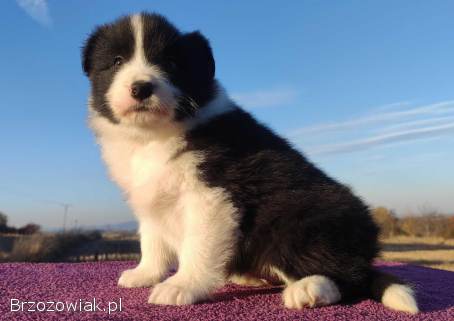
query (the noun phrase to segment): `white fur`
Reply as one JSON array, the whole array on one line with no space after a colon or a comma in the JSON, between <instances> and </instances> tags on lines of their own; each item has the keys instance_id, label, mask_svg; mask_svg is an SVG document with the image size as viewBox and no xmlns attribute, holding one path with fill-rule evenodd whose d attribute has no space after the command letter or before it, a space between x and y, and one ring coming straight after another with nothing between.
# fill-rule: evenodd
<instances>
[{"instance_id":1,"label":"white fur","mask_svg":"<svg viewBox=\"0 0 454 321\"><path fill-rule=\"evenodd\" d=\"M188 119L185 123L187 129L191 129L209 121L210 120L218 116L238 108L232 102L228 97L223 88L218 84L218 90L216 94L216 97L205 106L197 111L195 117Z\"/></svg>"},{"instance_id":2,"label":"white fur","mask_svg":"<svg viewBox=\"0 0 454 321\"><path fill-rule=\"evenodd\" d=\"M333 281L326 277L321 275L313 275L301 279L293 283L286 287L283 293L283 298L284 304L287 308L296 309L301 309L306 306L311 307L315 307L333 304L337 302L341 299L341 295L337 287Z\"/></svg>"},{"instance_id":3,"label":"white fur","mask_svg":"<svg viewBox=\"0 0 454 321\"><path fill-rule=\"evenodd\" d=\"M263 279L247 274L238 275L240 274L238 274L234 274L229 277L229 281L238 285L245 286L250 286L255 287L264 286L268 284L267 280Z\"/></svg>"},{"instance_id":4,"label":"white fur","mask_svg":"<svg viewBox=\"0 0 454 321\"><path fill-rule=\"evenodd\" d=\"M221 90L211 103L204 107L206 111L197 113L194 119L185 123L178 123L170 121L154 122L144 126L122 121L118 124L113 124L99 115L91 107L90 116L90 124L97 136L103 158L106 163L112 178L122 189L139 222L142 258L137 268L123 272L118 282L121 287L139 287L155 285L148 302L159 304L189 304L204 299L216 288L225 282L226 264L233 254L238 228L238 214L225 190L218 188L211 188L198 178L197 167L204 157L202 153L186 152L173 159L172 157L186 146L184 135L185 131L199 125L220 114L229 111L232 104ZM135 57L129 66L124 66L110 88L108 96L114 101L118 91L123 91L121 82L127 79L126 84L138 79L141 71L144 78L157 76L154 69L143 62L143 54L136 52L143 50L141 43L141 22L139 16L134 16L131 21L136 34L136 50ZM170 267L178 262L178 270L175 275L160 283L165 277Z\"/></svg>"},{"instance_id":5,"label":"white fur","mask_svg":"<svg viewBox=\"0 0 454 321\"><path fill-rule=\"evenodd\" d=\"M137 15L131 18L131 25L134 31L135 51L132 59L120 67L106 95L106 100L120 124L113 124L96 112L90 98L90 124L97 136L103 157L112 178L122 189L139 222L139 228L142 258L136 268L124 271L117 282L121 287L143 287L154 286L148 302L156 304L190 304L208 297L211 292L225 282L226 264L232 256L238 235L238 212L230 200L227 192L221 188L211 188L198 178L197 167L204 158L202 153L186 152L173 159L174 155L185 148L184 132L236 108L221 88L214 99L205 106L193 106L198 109L194 117L182 123L172 122L180 91L169 83L164 72L148 62L144 54L142 17ZM289 278L279 270L271 267L268 272L287 284L282 296L286 307L300 309L304 306L312 307L331 304L339 301L341 297L339 290L332 280L320 275L309 276L297 281ZM386 289L382 299L384 305L394 309L414 313L418 311L411 288L395 284ZM130 96L131 86L136 81L151 81L156 87L147 104L158 113L131 113L137 102ZM245 275L233 275L230 280L249 285L260 285L263 280ZM178 270L176 274L164 281L170 267L178 264Z\"/></svg>"},{"instance_id":6,"label":"white fur","mask_svg":"<svg viewBox=\"0 0 454 321\"><path fill-rule=\"evenodd\" d=\"M288 276L283 272L277 268L273 266L272 265L269 269L270 277L275 278L277 278L278 281L282 282L287 285L288 285L297 281Z\"/></svg>"},{"instance_id":7,"label":"white fur","mask_svg":"<svg viewBox=\"0 0 454 321\"><path fill-rule=\"evenodd\" d=\"M139 231L142 256L139 264L136 268L124 271L118 281L118 285L122 287L132 288L137 287L147 287L152 286L160 282L165 276L170 266L175 264L176 258L175 252L164 242L161 236L153 231L153 226L151 221L145 218L141 220Z\"/></svg>"},{"instance_id":8,"label":"white fur","mask_svg":"<svg viewBox=\"0 0 454 321\"><path fill-rule=\"evenodd\" d=\"M140 225L142 259L136 269L125 271L119 281L119 285L125 287L150 286L161 280L173 262L177 259L179 264L178 272L163 283L155 287L150 298L150 303L167 304L187 304L206 298L209 293L225 281L225 265L231 257L235 243L237 227L237 212L223 189L208 187L198 179L197 165L203 159L203 155L191 152L184 153L174 160L170 158L186 145L182 137L183 129L177 126L163 130L147 131L130 128L126 126L110 124L107 120L96 117L90 122L97 133L103 157L108 166L111 176L122 188L139 221Z\"/></svg>"},{"instance_id":9,"label":"white fur","mask_svg":"<svg viewBox=\"0 0 454 321\"><path fill-rule=\"evenodd\" d=\"M231 256L235 243L237 227L237 213L224 190L217 188L210 188L197 178L197 165L203 159L203 155L188 152L171 161L172 156L186 145L181 135L182 129L177 127L171 132L159 132L149 137L149 132L141 135L139 131L124 134L129 130L119 125L109 124L104 120L98 118L91 121L97 133L103 157L108 166L111 176L122 188L140 223L142 259L136 269L124 272L119 281L119 285L128 287L152 285L162 279L172 262L178 259L179 267L178 273L155 288L150 298L150 303L171 304L182 304L191 303L204 298L214 289L225 281L225 264Z\"/></svg>"},{"instance_id":10,"label":"white fur","mask_svg":"<svg viewBox=\"0 0 454 321\"><path fill-rule=\"evenodd\" d=\"M395 310L407 312L413 314L420 312L414 297L414 292L409 286L400 284L392 284L391 286L387 287L382 297L382 303L386 306L390 308Z\"/></svg>"}]
</instances>

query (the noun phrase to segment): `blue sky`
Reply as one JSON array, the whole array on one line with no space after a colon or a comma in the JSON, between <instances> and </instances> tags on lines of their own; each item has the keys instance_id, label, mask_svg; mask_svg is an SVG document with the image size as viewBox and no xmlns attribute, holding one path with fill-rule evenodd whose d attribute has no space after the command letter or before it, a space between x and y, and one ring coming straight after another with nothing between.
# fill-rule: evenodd
<instances>
[{"instance_id":1,"label":"blue sky","mask_svg":"<svg viewBox=\"0 0 454 321\"><path fill-rule=\"evenodd\" d=\"M454 65L454 3L450 1L296 1L292 2L244 1L217 2L213 1L75 1L12 0L0 2L2 17L0 63L1 112L0 127L0 210L8 214L12 224L20 225L32 221L47 227L60 227L62 223L62 203L72 203L68 219L70 227L77 220L79 225L107 224L131 220L132 216L116 187L109 181L93 138L86 126L86 102L88 83L80 68L80 47L94 25L109 21L122 14L150 10L164 14L184 31L200 30L210 39L217 63L217 76L234 98L262 121L288 138L331 175L348 184L371 205L384 205L395 209L402 215L423 206L454 213Z\"/></svg>"}]
</instances>

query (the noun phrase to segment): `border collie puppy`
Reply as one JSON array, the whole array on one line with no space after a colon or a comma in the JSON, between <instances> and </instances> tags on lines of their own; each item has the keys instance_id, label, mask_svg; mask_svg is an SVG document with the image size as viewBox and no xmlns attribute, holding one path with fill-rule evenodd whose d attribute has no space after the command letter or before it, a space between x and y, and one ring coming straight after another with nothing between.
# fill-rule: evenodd
<instances>
[{"instance_id":1,"label":"border collie puppy","mask_svg":"<svg viewBox=\"0 0 454 321\"><path fill-rule=\"evenodd\" d=\"M123 272L118 281L120 287L153 287L148 303L172 305L191 304L208 298L211 293L228 281L250 285L260 285L274 280L284 284L283 303L288 308L316 307L363 297L371 297L394 309L414 313L418 310L411 288L396 278L374 270L371 264L378 251L376 226L372 220L367 206L347 188L323 173L285 140L257 121L230 99L215 78L215 65L209 42L198 32L182 33L161 15L142 13L120 18L112 23L99 26L86 41L82 55L83 70L90 79L89 122L95 133L111 177L122 189L139 222L141 260L137 267ZM167 278L170 266L179 266L173 276Z\"/></svg>"}]
</instances>

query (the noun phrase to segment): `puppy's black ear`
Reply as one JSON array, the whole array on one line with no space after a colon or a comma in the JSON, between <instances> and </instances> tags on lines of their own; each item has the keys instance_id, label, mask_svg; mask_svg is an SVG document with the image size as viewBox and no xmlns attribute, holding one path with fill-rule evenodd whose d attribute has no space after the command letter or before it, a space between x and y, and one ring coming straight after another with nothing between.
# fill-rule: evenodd
<instances>
[{"instance_id":1,"label":"puppy's black ear","mask_svg":"<svg viewBox=\"0 0 454 321\"><path fill-rule=\"evenodd\" d=\"M207 39L199 32L197 31L182 35L178 42L178 53L180 62L184 65L184 69L195 77L197 81L206 82L211 82L215 75L215 63L210 45Z\"/></svg>"},{"instance_id":2,"label":"puppy's black ear","mask_svg":"<svg viewBox=\"0 0 454 321\"><path fill-rule=\"evenodd\" d=\"M100 35L100 28L97 28L88 38L85 43L82 49L82 68L84 72L87 76L89 76L92 69L93 55L95 47Z\"/></svg>"}]
</instances>

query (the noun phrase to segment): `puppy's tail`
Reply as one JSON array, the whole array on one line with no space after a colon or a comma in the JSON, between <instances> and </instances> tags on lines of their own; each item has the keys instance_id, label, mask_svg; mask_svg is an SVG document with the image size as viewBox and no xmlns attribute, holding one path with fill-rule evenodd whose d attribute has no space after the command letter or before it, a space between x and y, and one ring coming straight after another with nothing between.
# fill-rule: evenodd
<instances>
[{"instance_id":1,"label":"puppy's tail","mask_svg":"<svg viewBox=\"0 0 454 321\"><path fill-rule=\"evenodd\" d=\"M375 270L372 271L371 290L372 298L375 300L380 302L387 307L394 310L408 312L408 313L415 314L419 312L413 289L398 278L392 275Z\"/></svg>"}]
</instances>

